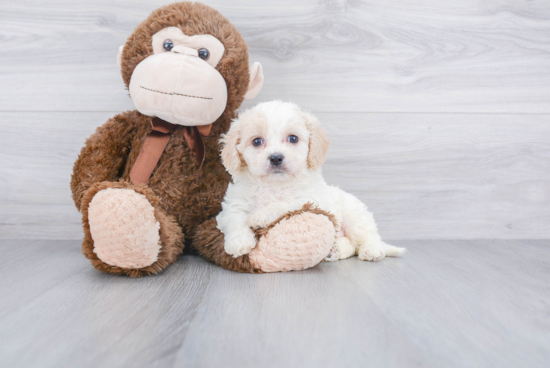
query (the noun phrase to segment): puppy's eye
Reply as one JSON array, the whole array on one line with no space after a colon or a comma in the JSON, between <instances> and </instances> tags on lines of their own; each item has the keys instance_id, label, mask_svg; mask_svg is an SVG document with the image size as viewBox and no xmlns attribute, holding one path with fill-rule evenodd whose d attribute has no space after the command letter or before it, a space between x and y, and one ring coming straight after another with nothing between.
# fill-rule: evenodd
<instances>
[{"instance_id":1,"label":"puppy's eye","mask_svg":"<svg viewBox=\"0 0 550 368\"><path fill-rule=\"evenodd\" d=\"M255 138L252 142L253 146L259 146L263 144L263 139L261 138Z\"/></svg>"},{"instance_id":2,"label":"puppy's eye","mask_svg":"<svg viewBox=\"0 0 550 368\"><path fill-rule=\"evenodd\" d=\"M290 143L297 143L299 141L298 137L294 135L290 135L287 139Z\"/></svg>"},{"instance_id":3,"label":"puppy's eye","mask_svg":"<svg viewBox=\"0 0 550 368\"><path fill-rule=\"evenodd\" d=\"M173 49L174 45L172 41L168 39L164 41L163 46L164 50L167 51L171 51Z\"/></svg>"}]
</instances>

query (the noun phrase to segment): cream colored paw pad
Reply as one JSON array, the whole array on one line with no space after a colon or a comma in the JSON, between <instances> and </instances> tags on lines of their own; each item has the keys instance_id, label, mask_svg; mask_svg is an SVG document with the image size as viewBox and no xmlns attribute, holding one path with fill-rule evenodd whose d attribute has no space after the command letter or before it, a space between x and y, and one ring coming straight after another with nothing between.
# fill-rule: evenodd
<instances>
[{"instance_id":1,"label":"cream colored paw pad","mask_svg":"<svg viewBox=\"0 0 550 368\"><path fill-rule=\"evenodd\" d=\"M263 272L273 272L301 270L313 267L322 261L329 253L334 244L335 234L334 225L326 216L305 212L287 219L283 219L279 223L269 230L268 234L260 239L257 246L249 254L251 262L259 266Z\"/></svg>"},{"instance_id":2,"label":"cream colored paw pad","mask_svg":"<svg viewBox=\"0 0 550 368\"><path fill-rule=\"evenodd\" d=\"M141 268L149 266L157 260L160 249L160 225L154 215L154 209L145 196L130 189L118 189L108 188L97 193L91 201L88 212L91 235L94 242L94 251L100 260L107 264L124 268Z\"/></svg>"}]
</instances>

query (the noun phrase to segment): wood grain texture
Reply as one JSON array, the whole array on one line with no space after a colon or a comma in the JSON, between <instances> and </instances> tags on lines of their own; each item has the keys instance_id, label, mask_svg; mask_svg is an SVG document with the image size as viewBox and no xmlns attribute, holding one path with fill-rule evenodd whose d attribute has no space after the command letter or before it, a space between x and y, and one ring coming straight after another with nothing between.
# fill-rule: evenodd
<instances>
[{"instance_id":1,"label":"wood grain texture","mask_svg":"<svg viewBox=\"0 0 550 368\"><path fill-rule=\"evenodd\" d=\"M75 241L59 240L42 241L38 240L2 240L0 247L1 290L3 301L0 305L0 318L24 306L50 289L70 279L73 275L81 270L90 266L88 261L81 255L79 247L75 247Z\"/></svg>"},{"instance_id":2,"label":"wood grain texture","mask_svg":"<svg viewBox=\"0 0 550 368\"><path fill-rule=\"evenodd\" d=\"M221 11L239 28L250 46L251 61L263 62L267 83L257 100L245 103L244 109L259 101L275 99L291 100L317 114L332 133L332 152L324 170L328 180L359 196L374 212L384 237L396 239L423 238L548 238L550 234L548 123L550 116L550 9L549 1L478 0L432 0L316 1L266 0L260 4L246 0L215 0L206 2ZM0 238L71 239L81 238L80 217L70 200L69 181L73 163L86 138L110 116L133 107L121 80L116 62L117 49L152 10L171 1L85 0L7 0L0 2L0 222Z\"/></svg>"},{"instance_id":3,"label":"wood grain texture","mask_svg":"<svg viewBox=\"0 0 550 368\"><path fill-rule=\"evenodd\" d=\"M383 237L388 239L445 238L455 239L496 238L550 238L550 204L550 115L468 114L408 114L318 113L318 117L329 132L331 143L328 159L323 169L326 180L358 196L373 211ZM0 137L0 166L5 174L0 180L0 238L50 238L78 239L82 237L81 219L70 197L69 182L73 164L86 138L113 114L107 113L0 113L0 122L17 121L17 124L6 124Z\"/></svg>"},{"instance_id":4,"label":"wood grain texture","mask_svg":"<svg viewBox=\"0 0 550 368\"><path fill-rule=\"evenodd\" d=\"M1 113L0 124L2 132L0 136L0 166L2 174L0 178L0 238L41 238L57 239L64 238L82 238L83 234L79 224L81 218L71 198L70 179L74 162L88 137L113 114L107 113Z\"/></svg>"},{"instance_id":5,"label":"wood grain texture","mask_svg":"<svg viewBox=\"0 0 550 368\"><path fill-rule=\"evenodd\" d=\"M495 112L550 113L550 12L550 3L545 0L524 1L506 0L479 1L475 0L428 0L320 1L266 0L260 4L247 0L215 0L206 2L226 15L243 34L250 47L251 61L261 61L264 67L267 82L258 100L288 99L314 111L379 112ZM0 111L119 111L131 108L115 61L118 48L138 25L153 9L172 1L97 0L92 3L82 0L4 0L0 5L0 66Z\"/></svg>"},{"instance_id":6,"label":"wood grain texture","mask_svg":"<svg viewBox=\"0 0 550 368\"><path fill-rule=\"evenodd\" d=\"M77 241L0 242L0 257L20 257L21 262L11 268L0 267L0 278L33 285L33 292L4 281L0 282L0 352L0 364L4 367L241 367L525 367L547 367L550 360L550 318L547 312L550 296L549 283L550 241L527 241L433 240L429 241L400 241L395 244L409 248L405 256L376 263L361 262L356 258L321 265L306 271L275 274L251 275L232 273L209 264L197 257L186 256L159 276L136 279L102 274L93 269L79 252ZM43 258L45 248L74 265L74 271L62 281L58 276L65 272Z\"/></svg>"}]
</instances>

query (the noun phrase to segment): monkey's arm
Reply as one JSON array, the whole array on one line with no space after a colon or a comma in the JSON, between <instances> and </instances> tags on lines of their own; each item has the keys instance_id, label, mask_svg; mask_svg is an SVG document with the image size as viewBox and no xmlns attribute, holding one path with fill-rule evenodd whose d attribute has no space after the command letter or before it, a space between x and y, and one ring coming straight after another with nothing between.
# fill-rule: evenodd
<instances>
[{"instance_id":1,"label":"monkey's arm","mask_svg":"<svg viewBox=\"0 0 550 368\"><path fill-rule=\"evenodd\" d=\"M73 199L78 210L80 211L82 198L84 194L93 184L103 181L115 181L119 178L121 169L125 163L131 146L131 141L136 132L136 126L127 113L118 115L108 120L105 124L98 128L94 134L88 138L85 145L82 149L79 156L74 165L71 181L71 189Z\"/></svg>"}]
</instances>

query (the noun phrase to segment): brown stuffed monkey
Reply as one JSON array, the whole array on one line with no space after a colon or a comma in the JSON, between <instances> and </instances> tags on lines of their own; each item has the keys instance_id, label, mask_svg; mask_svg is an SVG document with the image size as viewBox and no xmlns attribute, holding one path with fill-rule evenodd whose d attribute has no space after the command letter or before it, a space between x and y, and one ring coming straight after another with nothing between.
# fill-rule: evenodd
<instances>
[{"instance_id":1,"label":"brown stuffed monkey","mask_svg":"<svg viewBox=\"0 0 550 368\"><path fill-rule=\"evenodd\" d=\"M304 269L319 263L329 252L334 239L334 227L329 214L305 206L301 211L288 214L258 233L259 244L249 255L233 258L224 252L223 235L216 227L214 218L221 209L221 203L230 178L220 161L218 142L221 134L226 132L244 98L254 98L263 86L262 66L257 62L249 69L247 46L237 29L217 11L200 3L178 2L159 8L140 24L119 51L118 59L123 79L137 110L122 113L109 120L88 139L74 166L71 184L73 198L83 217L84 236L82 251L96 268L107 273L126 274L134 277L158 273L176 260L185 248L226 269L254 273ZM277 247L277 239L291 237L299 229L300 240L285 248Z\"/></svg>"}]
</instances>

